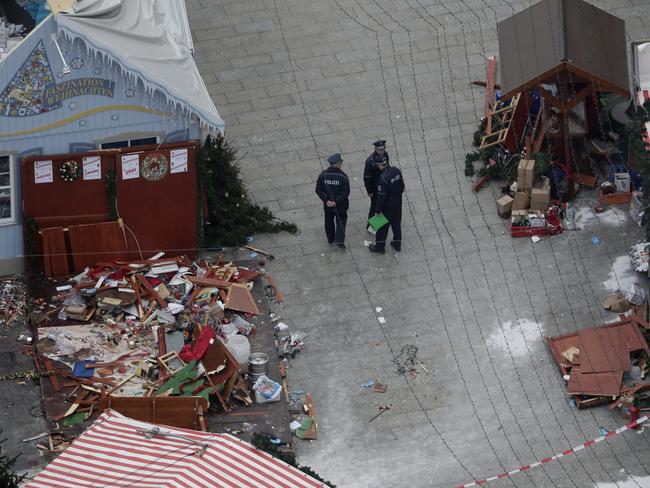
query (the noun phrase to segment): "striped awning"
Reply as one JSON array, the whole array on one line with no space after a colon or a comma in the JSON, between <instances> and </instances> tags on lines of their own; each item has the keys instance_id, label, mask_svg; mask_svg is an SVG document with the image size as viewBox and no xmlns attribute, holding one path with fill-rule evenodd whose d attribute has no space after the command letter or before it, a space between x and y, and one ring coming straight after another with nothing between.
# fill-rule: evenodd
<instances>
[{"instance_id":1,"label":"striped awning","mask_svg":"<svg viewBox=\"0 0 650 488\"><path fill-rule=\"evenodd\" d=\"M642 89L637 92L637 101L639 106L643 106L646 101L650 100L650 89ZM645 124L645 130L643 134L644 140L646 144L646 148L650 150L650 121Z\"/></svg>"},{"instance_id":2,"label":"striped awning","mask_svg":"<svg viewBox=\"0 0 650 488\"><path fill-rule=\"evenodd\" d=\"M249 488L271 487L276 488L321 488L326 486L283 462L228 434L214 434L151 424L127 418L114 411L107 410L57 458L32 480L26 484L26 488L108 488L119 487L142 488L212 488L216 487ZM160 432L152 435L152 429L158 428Z\"/></svg>"}]
</instances>

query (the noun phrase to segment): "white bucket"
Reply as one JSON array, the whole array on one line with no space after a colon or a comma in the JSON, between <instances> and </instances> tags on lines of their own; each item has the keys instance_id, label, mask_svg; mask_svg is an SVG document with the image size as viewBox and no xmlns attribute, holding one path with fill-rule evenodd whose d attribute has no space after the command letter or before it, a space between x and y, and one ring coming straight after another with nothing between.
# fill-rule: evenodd
<instances>
[{"instance_id":1,"label":"white bucket","mask_svg":"<svg viewBox=\"0 0 650 488\"><path fill-rule=\"evenodd\" d=\"M226 344L227 347L235 357L239 364L240 368L247 368L251 349L249 341L247 337L240 334L236 334L231 336Z\"/></svg>"}]
</instances>

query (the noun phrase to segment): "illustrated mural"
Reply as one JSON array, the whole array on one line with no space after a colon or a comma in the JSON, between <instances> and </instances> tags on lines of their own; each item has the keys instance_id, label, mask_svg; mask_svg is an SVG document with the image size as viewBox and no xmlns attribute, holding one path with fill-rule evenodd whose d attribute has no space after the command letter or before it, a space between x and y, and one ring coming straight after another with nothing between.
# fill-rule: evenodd
<instances>
[{"instance_id":1,"label":"illustrated mural","mask_svg":"<svg viewBox=\"0 0 650 488\"><path fill-rule=\"evenodd\" d=\"M0 114L12 117L18 117L36 115L46 111L44 96L46 88L55 84L54 77L43 42L40 41L4 90L0 95ZM48 110L61 107L60 102L57 107L53 106Z\"/></svg>"},{"instance_id":2,"label":"illustrated mural","mask_svg":"<svg viewBox=\"0 0 650 488\"><path fill-rule=\"evenodd\" d=\"M96 95L113 98L115 84L112 80L97 78L81 78L66 80L56 84L43 42L40 40L25 62L0 95L0 115L10 117L21 117L35 115L61 108L64 100L74 97L88 95Z\"/></svg>"}]
</instances>

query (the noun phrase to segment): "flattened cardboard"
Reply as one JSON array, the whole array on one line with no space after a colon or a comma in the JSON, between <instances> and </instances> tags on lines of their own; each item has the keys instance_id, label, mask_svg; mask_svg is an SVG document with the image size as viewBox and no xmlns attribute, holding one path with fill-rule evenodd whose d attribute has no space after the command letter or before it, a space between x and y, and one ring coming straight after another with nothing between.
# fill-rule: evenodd
<instances>
[{"instance_id":1,"label":"flattened cardboard","mask_svg":"<svg viewBox=\"0 0 650 488\"><path fill-rule=\"evenodd\" d=\"M260 315L261 313L255 301L255 300L247 286L242 284L232 283L228 290L227 299L224 308L252 314Z\"/></svg>"}]
</instances>

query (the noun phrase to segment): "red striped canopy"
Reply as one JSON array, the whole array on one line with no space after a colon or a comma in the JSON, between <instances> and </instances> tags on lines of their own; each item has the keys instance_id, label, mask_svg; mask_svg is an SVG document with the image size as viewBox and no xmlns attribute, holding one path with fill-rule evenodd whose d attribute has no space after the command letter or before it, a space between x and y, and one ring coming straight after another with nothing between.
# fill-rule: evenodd
<instances>
[{"instance_id":1,"label":"red striped canopy","mask_svg":"<svg viewBox=\"0 0 650 488\"><path fill-rule=\"evenodd\" d=\"M637 94L638 104L641 106L650 99L650 90L646 89L641 89ZM645 124L645 130L643 134L644 140L648 149L650 149L650 121Z\"/></svg>"},{"instance_id":2,"label":"red striped canopy","mask_svg":"<svg viewBox=\"0 0 650 488\"><path fill-rule=\"evenodd\" d=\"M214 434L156 425L130 419L114 411L107 410L57 458L32 480L26 484L26 488L111 488L115 487L152 488L212 488L216 487L249 488L271 487L276 488L321 488L325 485L283 462L228 434ZM160 433L153 436L144 434L157 427Z\"/></svg>"}]
</instances>

